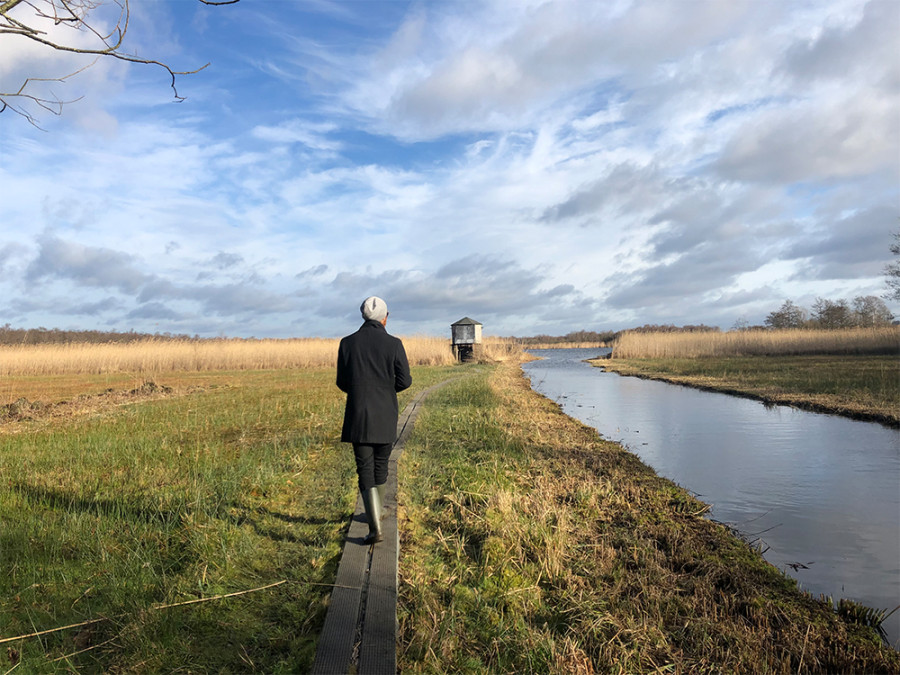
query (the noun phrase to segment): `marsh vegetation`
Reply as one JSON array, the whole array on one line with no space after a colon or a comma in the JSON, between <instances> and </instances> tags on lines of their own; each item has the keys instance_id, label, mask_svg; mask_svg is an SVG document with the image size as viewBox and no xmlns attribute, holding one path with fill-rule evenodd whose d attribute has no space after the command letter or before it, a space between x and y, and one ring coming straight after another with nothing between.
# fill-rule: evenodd
<instances>
[{"instance_id":1,"label":"marsh vegetation","mask_svg":"<svg viewBox=\"0 0 900 675\"><path fill-rule=\"evenodd\" d=\"M614 358L658 358L662 359L745 356L778 356L823 354L830 355L856 355L863 354L900 355L900 326L885 326L874 328L849 328L837 330L814 330L806 329L681 332L638 332L626 331L617 337L614 349Z\"/></svg>"},{"instance_id":2,"label":"marsh vegetation","mask_svg":"<svg viewBox=\"0 0 900 675\"><path fill-rule=\"evenodd\" d=\"M311 663L355 496L352 456L337 442L344 399L332 381L336 341L211 341L207 352L194 342L152 341L125 345L3 346L0 391L10 414L0 421L0 567L0 620L6 667L26 672L158 672L162 671L303 672ZM414 387L401 396L401 405L422 388L461 371L468 375L425 406L421 429L402 466L401 663L410 672L523 670L585 673L593 670L758 671L896 670L898 654L882 646L873 630L802 594L741 541L701 517L706 507L529 390L518 369L518 343L498 340L486 353L500 365L450 366L448 341L404 338L413 366Z\"/></svg>"},{"instance_id":3,"label":"marsh vegetation","mask_svg":"<svg viewBox=\"0 0 900 675\"><path fill-rule=\"evenodd\" d=\"M737 331L726 333L668 333L624 334L616 344L612 358L594 362L599 366L627 375L646 377L760 399L768 403L790 405L815 411L839 414L854 418L878 421L893 426L900 426L900 326L875 329L755 331Z\"/></svg>"},{"instance_id":4,"label":"marsh vegetation","mask_svg":"<svg viewBox=\"0 0 900 675\"><path fill-rule=\"evenodd\" d=\"M400 662L403 672L714 673L895 672L900 666L900 654L883 645L866 621L798 590L795 582L764 561L760 553L725 527L702 517L709 507L673 483L656 475L632 454L561 413L554 403L533 393L512 363L444 388L429 402L403 455L401 479Z\"/></svg>"}]
</instances>

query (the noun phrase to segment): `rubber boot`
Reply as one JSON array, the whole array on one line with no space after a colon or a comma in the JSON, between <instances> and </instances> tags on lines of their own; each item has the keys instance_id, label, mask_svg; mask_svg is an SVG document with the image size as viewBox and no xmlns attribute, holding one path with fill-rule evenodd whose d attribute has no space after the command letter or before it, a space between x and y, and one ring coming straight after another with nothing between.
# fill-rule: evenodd
<instances>
[{"instance_id":1,"label":"rubber boot","mask_svg":"<svg viewBox=\"0 0 900 675\"><path fill-rule=\"evenodd\" d=\"M369 524L369 533L364 540L364 544L372 544L383 541L383 537L381 529L380 518L381 505L377 488L374 487L362 492L363 503Z\"/></svg>"},{"instance_id":2,"label":"rubber boot","mask_svg":"<svg viewBox=\"0 0 900 675\"><path fill-rule=\"evenodd\" d=\"M375 486L378 493L379 501L379 508L378 510L379 522L382 518L385 501L386 484L382 484Z\"/></svg>"}]
</instances>

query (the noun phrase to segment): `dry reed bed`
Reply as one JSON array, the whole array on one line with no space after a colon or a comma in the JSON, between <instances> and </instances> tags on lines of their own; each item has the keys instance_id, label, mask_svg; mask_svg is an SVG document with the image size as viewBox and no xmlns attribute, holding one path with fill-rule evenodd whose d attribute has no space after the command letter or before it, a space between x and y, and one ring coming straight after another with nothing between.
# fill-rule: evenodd
<instances>
[{"instance_id":1,"label":"dry reed bed","mask_svg":"<svg viewBox=\"0 0 900 675\"><path fill-rule=\"evenodd\" d=\"M743 331L691 333L625 333L616 340L613 352L614 358L692 358L708 356L766 356L812 354L900 354L900 327L890 326L878 328L858 328L828 331L822 330L801 330Z\"/></svg>"},{"instance_id":2,"label":"dry reed bed","mask_svg":"<svg viewBox=\"0 0 900 675\"><path fill-rule=\"evenodd\" d=\"M339 339L304 338L248 340L229 339L196 341L184 340L149 340L123 344L122 343L0 346L0 376L98 373L152 373L186 371L256 370L271 369L332 367L335 363ZM416 366L451 365L454 360L448 340L429 336L403 337L410 364ZM520 352L517 344L509 340L486 338L484 346L485 357L490 360L504 360Z\"/></svg>"}]
</instances>

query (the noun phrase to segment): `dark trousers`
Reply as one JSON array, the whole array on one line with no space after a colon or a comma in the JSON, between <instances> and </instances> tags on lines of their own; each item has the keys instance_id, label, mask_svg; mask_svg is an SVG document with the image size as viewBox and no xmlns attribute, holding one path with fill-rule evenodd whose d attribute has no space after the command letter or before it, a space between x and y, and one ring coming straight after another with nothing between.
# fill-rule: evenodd
<instances>
[{"instance_id":1,"label":"dark trousers","mask_svg":"<svg viewBox=\"0 0 900 675\"><path fill-rule=\"evenodd\" d=\"M360 491L364 492L373 487L387 483L389 460L392 449L392 444L362 444L354 443L353 446L356 463L359 486Z\"/></svg>"}]
</instances>

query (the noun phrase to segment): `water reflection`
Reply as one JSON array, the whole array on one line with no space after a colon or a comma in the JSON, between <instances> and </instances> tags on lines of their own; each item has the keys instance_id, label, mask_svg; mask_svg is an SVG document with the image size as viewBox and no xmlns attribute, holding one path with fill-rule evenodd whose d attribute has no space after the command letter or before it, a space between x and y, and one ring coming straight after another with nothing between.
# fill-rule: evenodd
<instances>
[{"instance_id":1,"label":"water reflection","mask_svg":"<svg viewBox=\"0 0 900 675\"><path fill-rule=\"evenodd\" d=\"M598 350L535 350L542 359L524 365L535 389L560 404L566 413L596 428L605 437L622 443L658 472L687 488L714 507L709 515L717 520L731 524L768 549L766 559L798 579L802 587L814 593L850 598L874 607L892 609L900 604L900 432L875 424L797 410L782 406L766 407L757 401L599 371L582 360L598 355ZM887 630L895 648L900 642L900 610L888 620ZM797 562L809 568L791 569Z\"/></svg>"}]
</instances>

